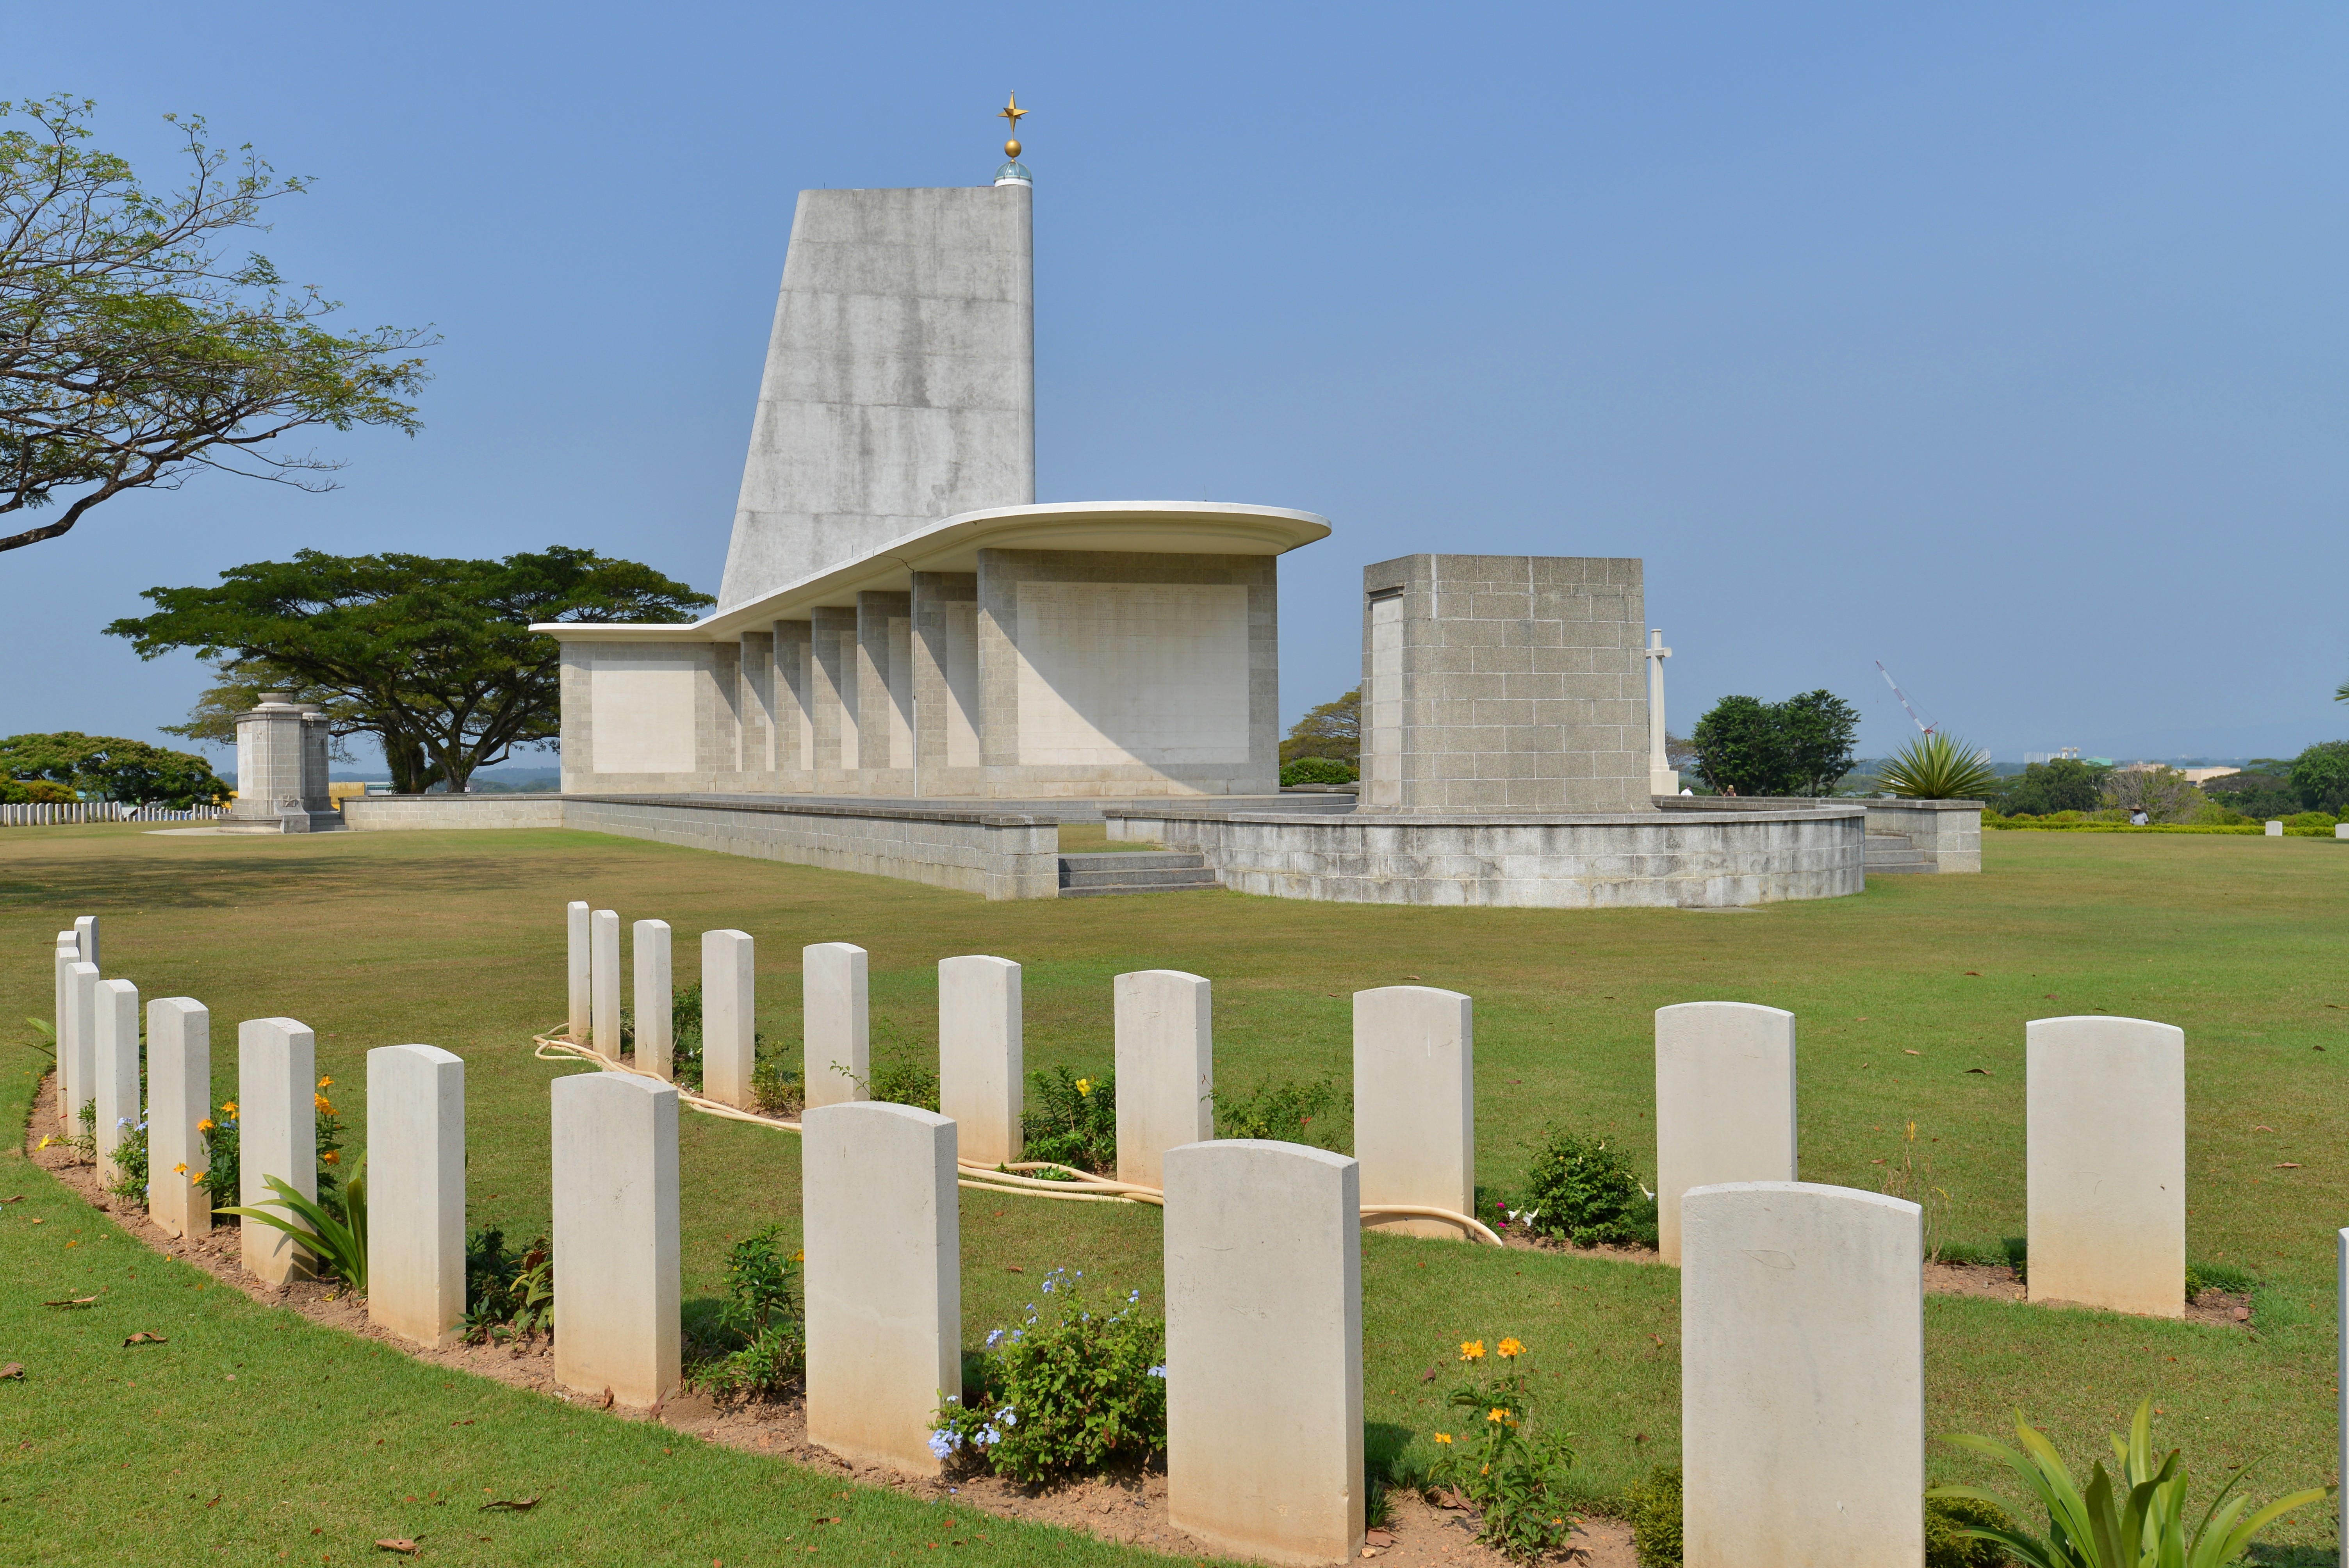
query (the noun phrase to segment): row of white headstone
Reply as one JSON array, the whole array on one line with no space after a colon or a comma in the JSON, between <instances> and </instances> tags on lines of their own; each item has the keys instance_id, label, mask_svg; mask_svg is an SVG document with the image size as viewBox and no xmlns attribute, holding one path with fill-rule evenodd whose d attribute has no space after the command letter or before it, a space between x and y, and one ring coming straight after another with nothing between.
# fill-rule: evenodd
<instances>
[{"instance_id":1,"label":"row of white headstone","mask_svg":"<svg viewBox=\"0 0 2349 1568\"><path fill-rule=\"evenodd\" d=\"M191 996L160 998L147 1004L144 1047L148 1105L139 1105L142 1047L138 986L99 975L97 917L84 916L57 944L57 1118L70 1132L82 1107L94 1103L99 1179L111 1186L121 1175L114 1159L124 1139L144 1120L149 1132L147 1207L150 1219L168 1235L191 1239L212 1229L203 1122L231 1112L212 1105L210 1010ZM399 1045L368 1051L365 1144L367 1152L369 1314L372 1321L420 1345L440 1345L456 1333L464 1314L463 1062L451 1053L427 1045ZM255 1207L278 1198L266 1181L274 1175L313 1202L317 1198L316 1098L319 1090L314 1030L290 1017L240 1022L237 1041L238 1203ZM240 1262L258 1278L281 1283L305 1274L310 1261L290 1237L274 1227L245 1223L240 1230Z\"/></svg>"}]
</instances>

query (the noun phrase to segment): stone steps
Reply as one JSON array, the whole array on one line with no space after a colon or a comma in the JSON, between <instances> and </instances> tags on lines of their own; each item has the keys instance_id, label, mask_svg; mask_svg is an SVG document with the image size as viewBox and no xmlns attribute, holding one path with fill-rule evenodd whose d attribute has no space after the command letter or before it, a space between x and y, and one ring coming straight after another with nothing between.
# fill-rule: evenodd
<instances>
[{"instance_id":1,"label":"stone steps","mask_svg":"<svg viewBox=\"0 0 2349 1568\"><path fill-rule=\"evenodd\" d=\"M1059 886L1061 898L1090 897L1213 889L1220 885L1197 852L1138 851L1065 854L1059 856Z\"/></svg>"},{"instance_id":2,"label":"stone steps","mask_svg":"<svg viewBox=\"0 0 2349 1568\"><path fill-rule=\"evenodd\" d=\"M1914 847L1910 839L1905 834L1869 831L1865 838L1864 865L1866 873L1872 875L1930 873L1939 870L1936 865Z\"/></svg>"}]
</instances>

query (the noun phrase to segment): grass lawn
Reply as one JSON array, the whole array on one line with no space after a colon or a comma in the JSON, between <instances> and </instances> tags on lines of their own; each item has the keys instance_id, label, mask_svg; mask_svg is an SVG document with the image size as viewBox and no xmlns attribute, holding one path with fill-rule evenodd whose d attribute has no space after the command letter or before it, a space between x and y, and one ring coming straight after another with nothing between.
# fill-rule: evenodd
<instances>
[{"instance_id":1,"label":"grass lawn","mask_svg":"<svg viewBox=\"0 0 2349 1568\"><path fill-rule=\"evenodd\" d=\"M1111 977L1142 967L1187 968L1216 981L1218 1083L1347 1074L1351 992L1413 978L1476 998L1480 1178L1507 1191L1543 1128L1562 1122L1651 1150L1651 1010L1700 998L1767 1002L1800 1016L1802 1176L1875 1189L1915 1120L1941 1239L1989 1244L2023 1231L2023 1022L2101 1009L2175 1022L2188 1032L2189 1255L2254 1272L2259 1334L1944 1297L1926 1303L1930 1429L2005 1432L2019 1404L2083 1466L2147 1392L2198 1476L2263 1456L2259 1494L2334 1480L2333 1234L2349 1216L2349 1173L2338 1161L2349 1065L2349 986L2331 972L2349 896L2349 847L2309 839L1986 834L1984 876L1881 878L1862 896L1734 914L1433 910L1301 903L1220 893L1001 904L908 884L564 831L354 834L279 840L171 839L114 826L7 830L0 847L0 1018L50 1011L49 935L83 912L105 916L105 968L154 995L194 995L213 1012L217 1098L232 1093L236 1019L285 1014L311 1024L349 1125L363 1130L365 1050L422 1040L468 1057L471 1220L533 1236L549 1215L545 1080L527 1038L564 1013L564 903L575 897L675 926L683 963L699 929L739 925L760 940L761 1028L796 1038L800 946L842 939L869 949L875 1062L934 1050L936 959L986 951L1023 964L1029 1066L1099 1069L1111 1062ZM787 1465L694 1448L659 1455L663 1436L417 1368L224 1294L118 1239L22 1163L26 1203L0 1210L0 1358L25 1361L31 1379L0 1386L16 1427L0 1485L0 1559L102 1519L138 1561L177 1561L188 1538L242 1553L428 1529L387 1499L564 1485L564 1507L481 1525L496 1561L667 1561L767 1557L809 1499ZM1373 1452L1425 1445L1448 1380L1418 1381L1462 1339L1513 1334L1530 1344L1579 1445L1582 1484L1604 1497L1678 1449L1677 1274L1664 1268L1374 1236L1364 1239L1366 1377ZM1157 1296L1156 1212L970 1194L964 1208L966 1340L1017 1311L1041 1270L1063 1262ZM797 1228L797 1149L790 1135L688 1115L682 1130L687 1299L711 1296L727 1241L771 1220ZM928 1528L919 1504L860 1492L875 1542ZM2275 1533L2308 1563L2334 1532L2323 1508ZM39 1301L109 1285L101 1311L48 1314ZM776 1489L771 1521L724 1506L743 1487ZM272 1370L256 1387L220 1380L238 1356ZM114 1348L137 1326L173 1336L151 1354ZM21 1086L39 1064L26 1052L7 1072ZM477 1407L501 1417L448 1437Z\"/></svg>"}]
</instances>

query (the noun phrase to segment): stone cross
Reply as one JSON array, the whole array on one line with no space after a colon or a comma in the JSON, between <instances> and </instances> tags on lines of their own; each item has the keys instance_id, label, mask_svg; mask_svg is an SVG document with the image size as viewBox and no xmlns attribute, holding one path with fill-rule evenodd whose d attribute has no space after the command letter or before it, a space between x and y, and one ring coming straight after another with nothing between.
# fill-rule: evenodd
<instances>
[{"instance_id":1,"label":"stone cross","mask_svg":"<svg viewBox=\"0 0 2349 1568\"><path fill-rule=\"evenodd\" d=\"M681 1267L678 1090L673 1086L627 1073L585 1072L556 1078L551 1086L553 1121L553 1238L555 1299L564 1305L554 1347L554 1377L561 1386L595 1397L607 1388L618 1405L644 1410L661 1401L681 1383Z\"/></svg>"},{"instance_id":2,"label":"stone cross","mask_svg":"<svg viewBox=\"0 0 2349 1568\"><path fill-rule=\"evenodd\" d=\"M666 1080L674 1077L674 1049L672 978L672 929L665 921L639 920L632 927L635 1064L638 1071L648 1071Z\"/></svg>"},{"instance_id":3,"label":"stone cross","mask_svg":"<svg viewBox=\"0 0 2349 1568\"><path fill-rule=\"evenodd\" d=\"M701 966L704 1095L740 1109L752 1109L755 1099L751 1083L755 1068L755 952L753 937L740 930L722 929L702 934Z\"/></svg>"},{"instance_id":4,"label":"stone cross","mask_svg":"<svg viewBox=\"0 0 2349 1568\"><path fill-rule=\"evenodd\" d=\"M1662 645L1661 630L1651 629L1649 645L1642 650L1647 665L1649 695L1648 714L1649 724L1651 793L1656 795L1676 795L1680 789L1677 771L1671 767L1668 752L1662 662L1671 656L1672 650Z\"/></svg>"},{"instance_id":5,"label":"stone cross","mask_svg":"<svg viewBox=\"0 0 2349 1568\"><path fill-rule=\"evenodd\" d=\"M1473 1000L1464 995L1423 985L1401 985L1358 992L1353 998L1354 1140L1363 1203L1439 1207L1468 1215L1475 1211L1475 1144ZM1470 1239L1458 1226L1433 1218L1393 1217L1368 1222L1377 1228L1428 1237Z\"/></svg>"},{"instance_id":6,"label":"stone cross","mask_svg":"<svg viewBox=\"0 0 2349 1568\"><path fill-rule=\"evenodd\" d=\"M95 1150L100 1183L109 1187L122 1175L114 1154L130 1136L140 1118L140 1039L139 997L136 985L127 980L100 980L95 989Z\"/></svg>"},{"instance_id":7,"label":"stone cross","mask_svg":"<svg viewBox=\"0 0 2349 1568\"><path fill-rule=\"evenodd\" d=\"M1794 1181L1698 1186L1682 1202L1682 1369L1684 1561L1687 1568L1911 1568L1924 1559L1921 1506L1925 1453L1921 1289L1921 1210L1911 1202L1847 1189Z\"/></svg>"},{"instance_id":8,"label":"stone cross","mask_svg":"<svg viewBox=\"0 0 2349 1568\"><path fill-rule=\"evenodd\" d=\"M191 997L176 997L153 1000L148 1006L150 1162L149 1213L151 1220L170 1235L185 1238L207 1234L212 1227L212 1194L197 1181L206 1170L205 1144L198 1125L211 1115L211 1060L208 1009Z\"/></svg>"},{"instance_id":9,"label":"stone cross","mask_svg":"<svg viewBox=\"0 0 2349 1568\"><path fill-rule=\"evenodd\" d=\"M967 955L941 960L939 965L940 1109L957 1123L961 1158L993 1166L1022 1159L1023 1037L1020 965L996 956Z\"/></svg>"},{"instance_id":10,"label":"stone cross","mask_svg":"<svg viewBox=\"0 0 2349 1568\"><path fill-rule=\"evenodd\" d=\"M1171 1523L1223 1552L1288 1563L1323 1563L1356 1556L1365 1527L1360 1168L1355 1161L1324 1150L1266 1140L1194 1142L1165 1152L1164 1233L1168 1420L1167 1486Z\"/></svg>"},{"instance_id":11,"label":"stone cross","mask_svg":"<svg viewBox=\"0 0 2349 1568\"><path fill-rule=\"evenodd\" d=\"M1795 1017L1790 1011L1741 1003L1701 1002L1659 1008L1655 1016L1656 1127L1660 1253L1667 1264L1681 1263L1682 1193L1694 1187L1738 1181L1797 1180L1796 1130Z\"/></svg>"},{"instance_id":12,"label":"stone cross","mask_svg":"<svg viewBox=\"0 0 2349 1568\"><path fill-rule=\"evenodd\" d=\"M588 1042L592 1003L592 910L585 901L571 901L566 909L567 953L567 1037L575 1042Z\"/></svg>"},{"instance_id":13,"label":"stone cross","mask_svg":"<svg viewBox=\"0 0 2349 1568\"><path fill-rule=\"evenodd\" d=\"M1166 1150L1213 1137L1212 1104L1213 1075L1211 983L1204 977L1178 971L1154 970L1117 975L1113 981L1114 1050L1118 1181L1154 1188L1162 1186L1162 1161Z\"/></svg>"},{"instance_id":14,"label":"stone cross","mask_svg":"<svg viewBox=\"0 0 2349 1568\"><path fill-rule=\"evenodd\" d=\"M2029 1021L2026 1026L2026 1172L2029 1299L2065 1301L2135 1314L2177 1318L2184 1315L2186 1203L2184 1035L2175 1026L2144 1019L2088 1016Z\"/></svg>"},{"instance_id":15,"label":"stone cross","mask_svg":"<svg viewBox=\"0 0 2349 1568\"><path fill-rule=\"evenodd\" d=\"M370 1049L367 1057L368 1181L367 1305L370 1322L426 1347L447 1344L461 1334L465 1311L465 1181L464 1062L451 1052L427 1045L409 1044Z\"/></svg>"},{"instance_id":16,"label":"stone cross","mask_svg":"<svg viewBox=\"0 0 2349 1568\"><path fill-rule=\"evenodd\" d=\"M869 1018L866 950L849 943L824 943L803 948L803 1090L808 1108L869 1099Z\"/></svg>"},{"instance_id":17,"label":"stone cross","mask_svg":"<svg viewBox=\"0 0 2349 1568\"><path fill-rule=\"evenodd\" d=\"M935 1411L947 1397L962 1394L957 1123L942 1115L892 1103L865 1101L811 1107L803 1115L802 1137L807 1357L805 1408L809 1440L854 1462L877 1464L916 1474L936 1474L942 1462L927 1445Z\"/></svg>"},{"instance_id":18,"label":"stone cross","mask_svg":"<svg viewBox=\"0 0 2349 1568\"><path fill-rule=\"evenodd\" d=\"M614 910L596 910L592 913L591 948L591 1046L595 1052L616 1062L621 1050L620 1029L621 983L619 948L619 917Z\"/></svg>"},{"instance_id":19,"label":"stone cross","mask_svg":"<svg viewBox=\"0 0 2349 1568\"><path fill-rule=\"evenodd\" d=\"M242 1021L238 1044L239 1204L258 1208L279 1201L264 1179L276 1176L307 1199L316 1200L316 1038L310 1027L291 1018L276 1017ZM312 1262L285 1232L248 1220L240 1226L241 1258L247 1271L272 1284L310 1276ZM270 1212L287 1213L281 1204Z\"/></svg>"}]
</instances>

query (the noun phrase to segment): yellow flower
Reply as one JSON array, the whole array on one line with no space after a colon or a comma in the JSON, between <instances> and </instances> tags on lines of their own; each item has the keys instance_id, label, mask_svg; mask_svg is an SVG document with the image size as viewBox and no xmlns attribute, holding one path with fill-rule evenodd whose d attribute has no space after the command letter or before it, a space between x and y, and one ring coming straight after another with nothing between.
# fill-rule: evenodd
<instances>
[{"instance_id":1,"label":"yellow flower","mask_svg":"<svg viewBox=\"0 0 2349 1568\"><path fill-rule=\"evenodd\" d=\"M224 1102L221 1109L231 1118L235 1119L238 1116L238 1107L234 1101Z\"/></svg>"},{"instance_id":2,"label":"yellow flower","mask_svg":"<svg viewBox=\"0 0 2349 1568\"><path fill-rule=\"evenodd\" d=\"M45 1150L55 1140L53 1136L44 1135L36 1150Z\"/></svg>"},{"instance_id":3,"label":"yellow flower","mask_svg":"<svg viewBox=\"0 0 2349 1568\"><path fill-rule=\"evenodd\" d=\"M1092 1084L1090 1079L1081 1078L1076 1080L1076 1086L1081 1095L1089 1096L1092 1089Z\"/></svg>"},{"instance_id":4,"label":"yellow flower","mask_svg":"<svg viewBox=\"0 0 2349 1568\"><path fill-rule=\"evenodd\" d=\"M186 1174L187 1167L183 1161L175 1165L174 1170L174 1173L182 1175Z\"/></svg>"},{"instance_id":5,"label":"yellow flower","mask_svg":"<svg viewBox=\"0 0 2349 1568\"><path fill-rule=\"evenodd\" d=\"M322 1090L333 1087L334 1081L331 1076L324 1076L319 1079L317 1087Z\"/></svg>"},{"instance_id":6,"label":"yellow flower","mask_svg":"<svg viewBox=\"0 0 2349 1568\"><path fill-rule=\"evenodd\" d=\"M331 1150L323 1153L320 1157L322 1162L330 1165L338 1164L340 1160L340 1151Z\"/></svg>"},{"instance_id":7,"label":"yellow flower","mask_svg":"<svg viewBox=\"0 0 2349 1568\"><path fill-rule=\"evenodd\" d=\"M1496 1347L1498 1354L1505 1358L1511 1358L1525 1353L1526 1346L1512 1336L1502 1339Z\"/></svg>"},{"instance_id":8,"label":"yellow flower","mask_svg":"<svg viewBox=\"0 0 2349 1568\"><path fill-rule=\"evenodd\" d=\"M336 1114L333 1107L327 1099L323 1094L314 1095L314 1107L318 1113L330 1116Z\"/></svg>"},{"instance_id":9,"label":"yellow flower","mask_svg":"<svg viewBox=\"0 0 2349 1568\"><path fill-rule=\"evenodd\" d=\"M794 1253L794 1262L803 1263L805 1254L803 1249Z\"/></svg>"},{"instance_id":10,"label":"yellow flower","mask_svg":"<svg viewBox=\"0 0 2349 1568\"><path fill-rule=\"evenodd\" d=\"M1462 1342L1460 1348L1461 1352L1460 1359L1464 1361L1475 1361L1483 1359L1485 1353L1483 1340L1477 1340Z\"/></svg>"},{"instance_id":11,"label":"yellow flower","mask_svg":"<svg viewBox=\"0 0 2349 1568\"><path fill-rule=\"evenodd\" d=\"M1505 1408L1494 1408L1488 1412L1487 1422L1499 1423L1506 1422L1509 1414Z\"/></svg>"},{"instance_id":12,"label":"yellow flower","mask_svg":"<svg viewBox=\"0 0 2349 1568\"><path fill-rule=\"evenodd\" d=\"M1435 1441L1443 1444L1451 1445L1454 1441L1452 1435L1443 1432L1437 1432L1433 1435Z\"/></svg>"}]
</instances>

